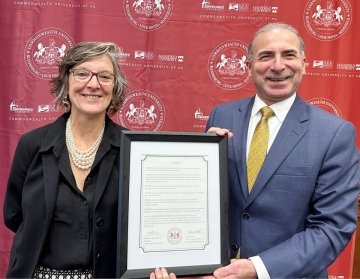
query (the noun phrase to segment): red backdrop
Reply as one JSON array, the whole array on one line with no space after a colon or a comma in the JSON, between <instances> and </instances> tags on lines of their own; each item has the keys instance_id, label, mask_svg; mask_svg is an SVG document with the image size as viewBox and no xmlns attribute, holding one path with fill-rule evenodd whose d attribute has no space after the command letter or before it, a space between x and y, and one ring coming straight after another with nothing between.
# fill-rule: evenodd
<instances>
[{"instance_id":1,"label":"red backdrop","mask_svg":"<svg viewBox=\"0 0 360 279\"><path fill-rule=\"evenodd\" d=\"M53 121L62 112L55 110L52 97L49 92L49 80L56 72L55 62L74 44L81 41L112 41L124 48L123 67L130 82L130 88L122 110L113 117L115 121L133 130L202 131L212 107L216 104L252 95L254 91L247 69L243 67L247 46L253 32L260 26L270 22L283 21L291 24L299 30L306 44L307 72L298 93L303 99L350 121L360 128L360 115L356 109L360 97L354 90L360 87L360 43L356 31L359 27L360 1L354 0L165 0L0 0L0 82L1 86L0 117L0 203L2 207L10 164L19 136L29 130ZM332 278L340 277L351 278L354 241L346 249L329 270ZM1 209L0 214L0 277L4 277L9 257L9 251L13 234L4 227ZM140 109L150 109L155 113L151 116L132 115L130 106Z\"/></svg>"}]
</instances>

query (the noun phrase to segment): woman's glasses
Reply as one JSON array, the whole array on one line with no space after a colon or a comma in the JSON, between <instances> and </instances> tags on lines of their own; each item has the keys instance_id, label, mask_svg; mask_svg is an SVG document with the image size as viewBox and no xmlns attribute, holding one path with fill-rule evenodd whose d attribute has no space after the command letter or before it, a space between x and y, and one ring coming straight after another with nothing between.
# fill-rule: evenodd
<instances>
[{"instance_id":1,"label":"woman's glasses","mask_svg":"<svg viewBox=\"0 0 360 279\"><path fill-rule=\"evenodd\" d=\"M85 69L75 69L75 68L70 70L70 71L73 75L75 80L79 82L88 82L93 78L91 77L96 76L97 80L100 84L105 86L112 85L114 82L114 75L111 73L107 72L103 72L95 73Z\"/></svg>"}]
</instances>

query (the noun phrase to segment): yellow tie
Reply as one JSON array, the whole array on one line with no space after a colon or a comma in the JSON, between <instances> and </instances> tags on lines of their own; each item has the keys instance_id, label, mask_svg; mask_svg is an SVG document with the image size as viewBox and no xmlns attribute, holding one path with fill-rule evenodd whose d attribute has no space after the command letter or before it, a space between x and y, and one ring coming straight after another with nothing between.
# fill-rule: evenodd
<instances>
[{"instance_id":1,"label":"yellow tie","mask_svg":"<svg viewBox=\"0 0 360 279\"><path fill-rule=\"evenodd\" d=\"M266 106L260 109L262 116L255 129L252 139L248 156L247 166L248 184L248 191L250 192L253 186L267 154L267 150L269 134L268 119L275 115L273 110L268 106Z\"/></svg>"}]
</instances>

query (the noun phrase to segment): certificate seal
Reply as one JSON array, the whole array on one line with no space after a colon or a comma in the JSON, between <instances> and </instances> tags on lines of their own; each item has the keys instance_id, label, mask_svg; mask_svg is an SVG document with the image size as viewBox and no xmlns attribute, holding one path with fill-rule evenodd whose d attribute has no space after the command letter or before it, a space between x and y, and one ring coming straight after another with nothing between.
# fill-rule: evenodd
<instances>
[{"instance_id":1,"label":"certificate seal","mask_svg":"<svg viewBox=\"0 0 360 279\"><path fill-rule=\"evenodd\" d=\"M173 244L177 244L180 243L183 237L182 231L178 228L174 227L176 228L171 228L168 232L167 236L169 243Z\"/></svg>"}]
</instances>

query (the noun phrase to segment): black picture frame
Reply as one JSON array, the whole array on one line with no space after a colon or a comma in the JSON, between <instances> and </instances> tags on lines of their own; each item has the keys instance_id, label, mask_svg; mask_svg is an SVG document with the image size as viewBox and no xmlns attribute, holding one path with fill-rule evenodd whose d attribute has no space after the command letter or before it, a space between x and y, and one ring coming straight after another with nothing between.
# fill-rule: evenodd
<instances>
[{"instance_id":1,"label":"black picture frame","mask_svg":"<svg viewBox=\"0 0 360 279\"><path fill-rule=\"evenodd\" d=\"M161 132L133 131L122 131L121 137L120 152L118 224L117 257L117 278L149 278L149 274L157 267L165 267L170 272L174 272L177 276L186 275L210 275L216 268L230 264L230 253L228 239L228 187L227 164L227 138L207 133ZM200 234L200 240L204 235L207 243L198 250L191 242L198 242L189 240L187 244L179 244L174 242L185 242L186 238L190 239L192 224L185 225L185 234L181 229L152 231L144 232L143 215L148 215L144 205L152 203L142 201L150 198L143 192L145 187L152 189L152 184L156 184L156 175L161 174L159 185L163 182L163 174L170 173L167 183L173 184L172 166L169 170L166 166L179 159L179 165L186 166L188 161L195 162L195 168L185 167L176 168L181 174L179 180L175 179L175 193L168 196L164 193L165 200L170 202L172 198L177 199L182 194L176 194L176 190L183 186L176 186L177 182L182 185L188 183L182 177L184 172L186 177L198 176L197 169L197 162L205 161L204 166L200 162L199 175L205 179L200 179L199 185L205 185L206 191L200 192L199 205L206 204L199 212L205 212L205 218L198 218L207 221L200 222L201 225L205 224L208 231L204 234ZM161 241L159 245L154 241L149 241L148 246L155 247L147 250L143 247L144 239L149 239L149 234L164 235L166 231L167 241ZM155 177L155 182L145 183L146 172ZM173 224L169 221L155 226L156 228ZM155 161L148 166L143 163L149 158ZM157 218L150 217L144 222L157 222ZM165 161L165 167L159 167L158 160ZM162 248L177 245L182 248ZM159 168L160 173L151 171ZM203 229L195 230L195 234ZM174 209L171 205L167 210ZM180 202L180 206L187 204ZM183 219L187 220L187 214ZM186 248L188 244L191 248Z\"/></svg>"}]
</instances>

